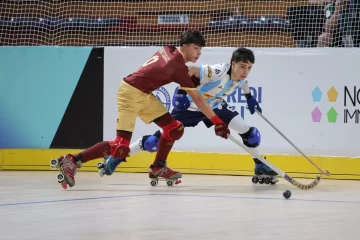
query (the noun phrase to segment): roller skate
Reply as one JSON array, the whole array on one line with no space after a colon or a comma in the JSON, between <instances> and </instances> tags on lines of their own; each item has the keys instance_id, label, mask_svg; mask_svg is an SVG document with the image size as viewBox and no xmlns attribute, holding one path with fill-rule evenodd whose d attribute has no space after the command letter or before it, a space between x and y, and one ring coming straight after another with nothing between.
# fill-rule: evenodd
<instances>
[{"instance_id":1,"label":"roller skate","mask_svg":"<svg viewBox=\"0 0 360 240\"><path fill-rule=\"evenodd\" d=\"M105 175L112 175L116 169L118 165L122 162L126 162L126 160L124 159L119 159L115 158L112 156L107 156L109 157L104 158L104 162L99 162L97 165L99 175L102 177Z\"/></svg>"},{"instance_id":2,"label":"roller skate","mask_svg":"<svg viewBox=\"0 0 360 240\"><path fill-rule=\"evenodd\" d=\"M73 156L69 154L68 155L62 156L56 159L51 159L50 164L51 168L60 170L60 172L57 176L58 181L64 189L66 189L68 184L71 188L75 185L75 181L74 177L77 171L77 168L80 168L82 164L81 161L76 161L74 156Z\"/></svg>"},{"instance_id":3,"label":"roller skate","mask_svg":"<svg viewBox=\"0 0 360 240\"><path fill-rule=\"evenodd\" d=\"M262 183L269 184L275 184L279 181L277 177L276 177L278 174L266 165L259 160L255 158L254 157L255 167L255 176L252 177L252 182L255 184L259 183L260 184L264 184ZM267 158L265 157L264 157L265 159Z\"/></svg>"},{"instance_id":4,"label":"roller skate","mask_svg":"<svg viewBox=\"0 0 360 240\"><path fill-rule=\"evenodd\" d=\"M178 179L182 177L182 174L167 167L167 164L165 163L164 167L150 166L149 173L149 177L151 180L150 182L151 186L157 186L159 181L166 181L167 185L169 186L173 186L181 183L181 180Z\"/></svg>"}]
</instances>

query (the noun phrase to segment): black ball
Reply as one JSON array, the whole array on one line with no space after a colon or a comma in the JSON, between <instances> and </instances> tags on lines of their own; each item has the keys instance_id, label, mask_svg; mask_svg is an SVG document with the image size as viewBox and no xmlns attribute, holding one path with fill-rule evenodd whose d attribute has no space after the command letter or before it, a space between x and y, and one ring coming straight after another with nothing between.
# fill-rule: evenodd
<instances>
[{"instance_id":1,"label":"black ball","mask_svg":"<svg viewBox=\"0 0 360 240\"><path fill-rule=\"evenodd\" d=\"M291 191L287 190L284 192L283 193L284 198L289 199L291 196Z\"/></svg>"}]
</instances>

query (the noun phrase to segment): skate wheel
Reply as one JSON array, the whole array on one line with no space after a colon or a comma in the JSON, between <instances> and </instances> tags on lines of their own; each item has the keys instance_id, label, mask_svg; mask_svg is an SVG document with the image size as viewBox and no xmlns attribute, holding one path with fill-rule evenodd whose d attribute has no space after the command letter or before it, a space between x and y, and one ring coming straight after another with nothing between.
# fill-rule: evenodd
<instances>
[{"instance_id":1,"label":"skate wheel","mask_svg":"<svg viewBox=\"0 0 360 240\"><path fill-rule=\"evenodd\" d=\"M97 168L100 169L104 168L104 163L102 162L100 162L97 164Z\"/></svg>"},{"instance_id":2,"label":"skate wheel","mask_svg":"<svg viewBox=\"0 0 360 240\"><path fill-rule=\"evenodd\" d=\"M50 167L56 169L54 168L58 168L58 160L56 159L52 159L50 162Z\"/></svg>"},{"instance_id":3,"label":"skate wheel","mask_svg":"<svg viewBox=\"0 0 360 240\"><path fill-rule=\"evenodd\" d=\"M181 183L182 181L181 180L177 180L175 183L176 185Z\"/></svg>"},{"instance_id":4,"label":"skate wheel","mask_svg":"<svg viewBox=\"0 0 360 240\"><path fill-rule=\"evenodd\" d=\"M271 179L268 177L266 177L264 181L266 185L267 184L270 184L271 183Z\"/></svg>"},{"instance_id":5,"label":"skate wheel","mask_svg":"<svg viewBox=\"0 0 360 240\"><path fill-rule=\"evenodd\" d=\"M105 173L104 174L104 169L100 169L98 172L101 178L102 177L103 177Z\"/></svg>"},{"instance_id":6,"label":"skate wheel","mask_svg":"<svg viewBox=\"0 0 360 240\"><path fill-rule=\"evenodd\" d=\"M64 175L61 173L57 175L58 183L63 183L65 178L64 179Z\"/></svg>"},{"instance_id":7,"label":"skate wheel","mask_svg":"<svg viewBox=\"0 0 360 240\"><path fill-rule=\"evenodd\" d=\"M174 182L173 180L168 180L166 181L168 186L173 186Z\"/></svg>"},{"instance_id":8,"label":"skate wheel","mask_svg":"<svg viewBox=\"0 0 360 240\"><path fill-rule=\"evenodd\" d=\"M150 184L152 185L150 186L154 186L153 187L157 185L159 183L155 180L151 180Z\"/></svg>"},{"instance_id":9,"label":"skate wheel","mask_svg":"<svg viewBox=\"0 0 360 240\"><path fill-rule=\"evenodd\" d=\"M252 182L255 184L256 184L260 181L259 180L257 176L253 176L252 178Z\"/></svg>"},{"instance_id":10,"label":"skate wheel","mask_svg":"<svg viewBox=\"0 0 360 240\"><path fill-rule=\"evenodd\" d=\"M259 179L259 184L263 184L264 182L264 180L263 179Z\"/></svg>"}]
</instances>

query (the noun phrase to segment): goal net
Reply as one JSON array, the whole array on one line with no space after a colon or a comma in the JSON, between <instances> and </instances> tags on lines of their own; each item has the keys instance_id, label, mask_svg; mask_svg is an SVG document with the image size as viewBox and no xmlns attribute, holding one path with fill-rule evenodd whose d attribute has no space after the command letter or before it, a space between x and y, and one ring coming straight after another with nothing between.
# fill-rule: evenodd
<instances>
[{"instance_id":1,"label":"goal net","mask_svg":"<svg viewBox=\"0 0 360 240\"><path fill-rule=\"evenodd\" d=\"M207 46L216 47L235 47L239 46L254 47L359 47L360 0L287 0L281 1L261 0L184 0L180 1L170 0L129 0L125 1L107 0L96 1L68 0L2 0L0 4L0 45L46 45L79 46L158 46L168 44L177 44L179 35L183 31L187 29L197 29L202 31L207 41Z\"/></svg>"}]
</instances>

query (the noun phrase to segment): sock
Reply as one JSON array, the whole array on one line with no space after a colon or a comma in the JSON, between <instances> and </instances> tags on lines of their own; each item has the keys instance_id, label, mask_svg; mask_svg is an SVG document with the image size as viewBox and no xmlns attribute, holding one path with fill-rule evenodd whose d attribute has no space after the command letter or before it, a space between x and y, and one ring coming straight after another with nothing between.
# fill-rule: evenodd
<instances>
[{"instance_id":1,"label":"sock","mask_svg":"<svg viewBox=\"0 0 360 240\"><path fill-rule=\"evenodd\" d=\"M109 141L104 141L99 143L98 143L80 153L75 156L74 156L76 160L80 159L82 163L85 163L91 160L102 158L106 156L110 155L110 150ZM117 130L117 135L115 139L119 141L122 137L123 138L129 142L131 139L132 133L130 132Z\"/></svg>"},{"instance_id":2,"label":"sock","mask_svg":"<svg viewBox=\"0 0 360 240\"><path fill-rule=\"evenodd\" d=\"M172 148L174 144L174 141L170 141L166 139L161 135L159 139L158 148L154 163L150 166L153 167L162 167L165 165L168 155ZM162 116L154 120L154 123L158 125L158 126L162 128L175 121L171 114L167 113Z\"/></svg>"},{"instance_id":3,"label":"sock","mask_svg":"<svg viewBox=\"0 0 360 240\"><path fill-rule=\"evenodd\" d=\"M105 141L96 144L80 153L78 155L74 156L76 160L81 160L82 163L85 163L91 160L102 158L107 155L109 154L109 141Z\"/></svg>"},{"instance_id":4,"label":"sock","mask_svg":"<svg viewBox=\"0 0 360 240\"><path fill-rule=\"evenodd\" d=\"M175 141L172 141L166 140L162 135L159 140L158 148L154 163L153 163L152 167L162 167L165 165L167 157L173 146L174 142Z\"/></svg>"},{"instance_id":5,"label":"sock","mask_svg":"<svg viewBox=\"0 0 360 240\"><path fill-rule=\"evenodd\" d=\"M130 156L131 156L143 151L140 146L140 141L143 139L141 138L137 140L130 145Z\"/></svg>"},{"instance_id":6,"label":"sock","mask_svg":"<svg viewBox=\"0 0 360 240\"><path fill-rule=\"evenodd\" d=\"M233 118L230 122L228 126L230 129L235 131L240 134L243 134L249 131L250 127L251 126L247 125L241 117L240 115L237 117Z\"/></svg>"}]
</instances>

